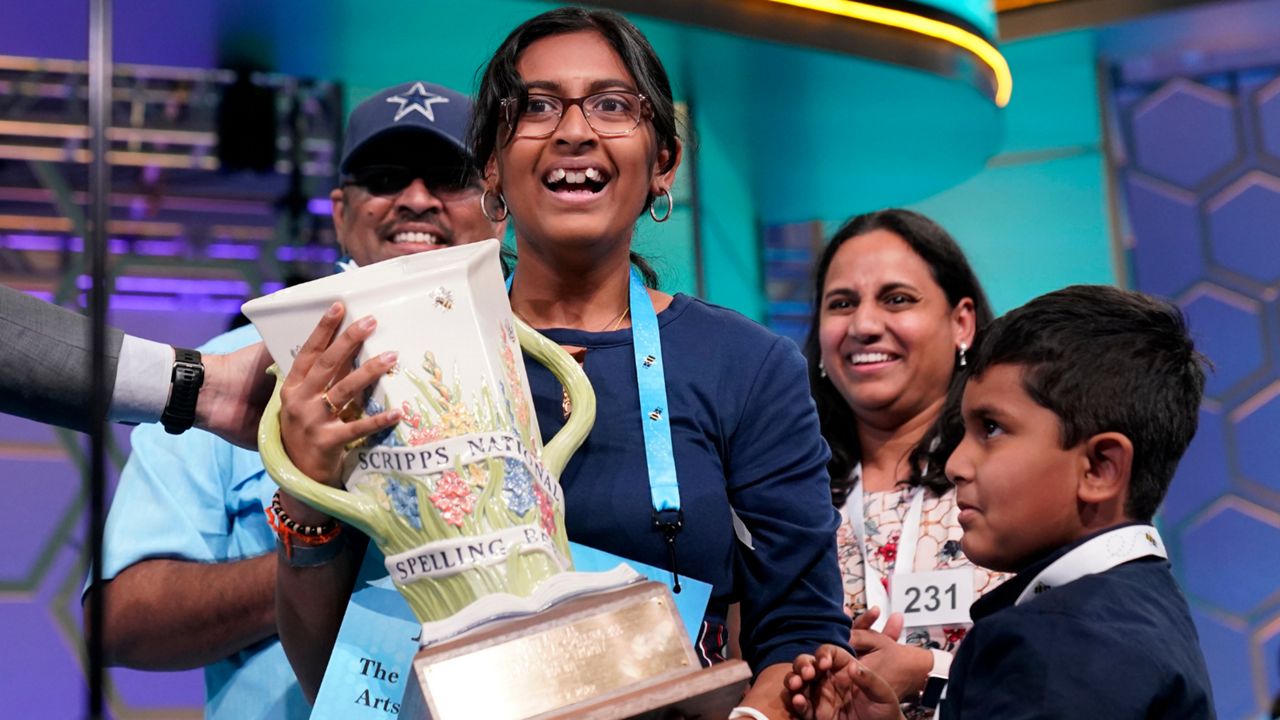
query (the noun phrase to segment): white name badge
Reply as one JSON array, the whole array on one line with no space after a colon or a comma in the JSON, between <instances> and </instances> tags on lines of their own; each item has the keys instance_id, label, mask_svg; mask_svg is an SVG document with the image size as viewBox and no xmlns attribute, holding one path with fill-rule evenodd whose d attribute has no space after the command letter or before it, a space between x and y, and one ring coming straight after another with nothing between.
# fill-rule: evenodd
<instances>
[{"instance_id":1,"label":"white name badge","mask_svg":"<svg viewBox=\"0 0 1280 720\"><path fill-rule=\"evenodd\" d=\"M972 568L959 568L949 570L896 574L891 577L891 609L904 615L906 627L916 627L946 625L967 625L971 622L969 610L974 598L974 580Z\"/></svg>"}]
</instances>

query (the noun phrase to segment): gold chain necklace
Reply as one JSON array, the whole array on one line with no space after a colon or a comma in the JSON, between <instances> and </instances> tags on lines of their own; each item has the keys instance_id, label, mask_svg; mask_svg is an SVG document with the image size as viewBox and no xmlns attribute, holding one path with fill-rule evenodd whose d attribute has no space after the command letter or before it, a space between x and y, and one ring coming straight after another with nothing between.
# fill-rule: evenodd
<instances>
[{"instance_id":1,"label":"gold chain necklace","mask_svg":"<svg viewBox=\"0 0 1280 720\"><path fill-rule=\"evenodd\" d=\"M562 401L561 405L563 417L566 421L572 412L572 403L566 387L562 386ZM609 332L616 331L629 314L630 310L629 304L622 312L607 328L596 332ZM569 353L580 366L584 366L587 348L580 348L577 350ZM520 313L512 309L513 313L531 327L532 323Z\"/></svg>"}]
</instances>

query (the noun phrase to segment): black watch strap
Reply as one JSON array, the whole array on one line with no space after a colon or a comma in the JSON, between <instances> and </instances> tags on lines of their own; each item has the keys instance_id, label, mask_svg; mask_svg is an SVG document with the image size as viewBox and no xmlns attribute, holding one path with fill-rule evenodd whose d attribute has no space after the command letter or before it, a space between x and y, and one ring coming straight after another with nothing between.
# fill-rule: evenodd
<instances>
[{"instance_id":1,"label":"black watch strap","mask_svg":"<svg viewBox=\"0 0 1280 720\"><path fill-rule=\"evenodd\" d=\"M170 395L168 401L161 417L161 421L167 433L180 434L193 426L195 418L195 411L200 389L204 381L204 369L199 351L175 347L175 359L172 371Z\"/></svg>"},{"instance_id":2,"label":"black watch strap","mask_svg":"<svg viewBox=\"0 0 1280 720\"><path fill-rule=\"evenodd\" d=\"M926 709L932 710L938 707L943 697L945 689L948 683L948 678L930 675L927 680L919 702L920 706Z\"/></svg>"}]
</instances>

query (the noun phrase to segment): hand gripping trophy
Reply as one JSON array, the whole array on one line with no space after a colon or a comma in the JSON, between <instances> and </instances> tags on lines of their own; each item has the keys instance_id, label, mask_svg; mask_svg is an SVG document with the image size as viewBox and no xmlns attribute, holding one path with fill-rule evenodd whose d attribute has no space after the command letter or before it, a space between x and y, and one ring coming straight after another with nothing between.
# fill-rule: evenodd
<instances>
[{"instance_id":1,"label":"hand gripping trophy","mask_svg":"<svg viewBox=\"0 0 1280 720\"><path fill-rule=\"evenodd\" d=\"M512 316L500 270L496 240L390 260L295 287L246 303L245 311L262 333L282 378L306 332L336 298L348 305L348 318L375 314L380 326L361 351L365 357L397 349L401 363L378 383L363 408L370 415L390 406L402 408L402 422L347 449L341 491L303 476L284 453L279 434L279 384L260 426L259 448L270 475L291 495L365 532L384 554L388 573L422 625L421 645L399 716L451 720L455 718L658 717L674 709L690 717L704 712L723 716L738 699L749 672L741 661L702 672L666 586L646 581L625 563L606 573L574 573L564 526L562 495L556 478L595 423L595 396L584 373L568 353ZM564 386L574 410L563 429L543 448L521 354L522 348L551 370Z\"/></svg>"}]
</instances>

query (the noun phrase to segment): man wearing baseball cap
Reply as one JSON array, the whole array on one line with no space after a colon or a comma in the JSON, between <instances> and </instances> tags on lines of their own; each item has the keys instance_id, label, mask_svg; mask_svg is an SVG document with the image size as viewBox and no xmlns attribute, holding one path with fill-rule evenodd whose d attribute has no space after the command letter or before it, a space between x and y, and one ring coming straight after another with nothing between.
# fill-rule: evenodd
<instances>
[{"instance_id":1,"label":"man wearing baseball cap","mask_svg":"<svg viewBox=\"0 0 1280 720\"><path fill-rule=\"evenodd\" d=\"M307 718L310 711L277 639L275 613L276 536L264 515L275 489L256 452L243 450L207 433L166 434L158 425L140 426L131 436L132 454L121 475L106 527L102 586L86 589L85 602L105 601L104 641L108 663L153 671L205 667L206 718ZM500 236L505 228L486 219L481 210L480 174L468 154L464 138L471 111L470 99L452 90L425 82L412 82L385 89L358 105L350 115L340 167L340 186L331 192L334 227L344 256L339 268ZM200 351L223 354L260 340L249 325L212 339Z\"/></svg>"},{"instance_id":2,"label":"man wearing baseball cap","mask_svg":"<svg viewBox=\"0 0 1280 720\"><path fill-rule=\"evenodd\" d=\"M469 99L453 90L423 82L412 82L386 89L360 104L350 115L341 164L342 185L331 192L334 222L345 257L362 265L396 256L494 237L498 228L481 214L479 174L466 151L465 136L471 105Z\"/></svg>"}]
</instances>

